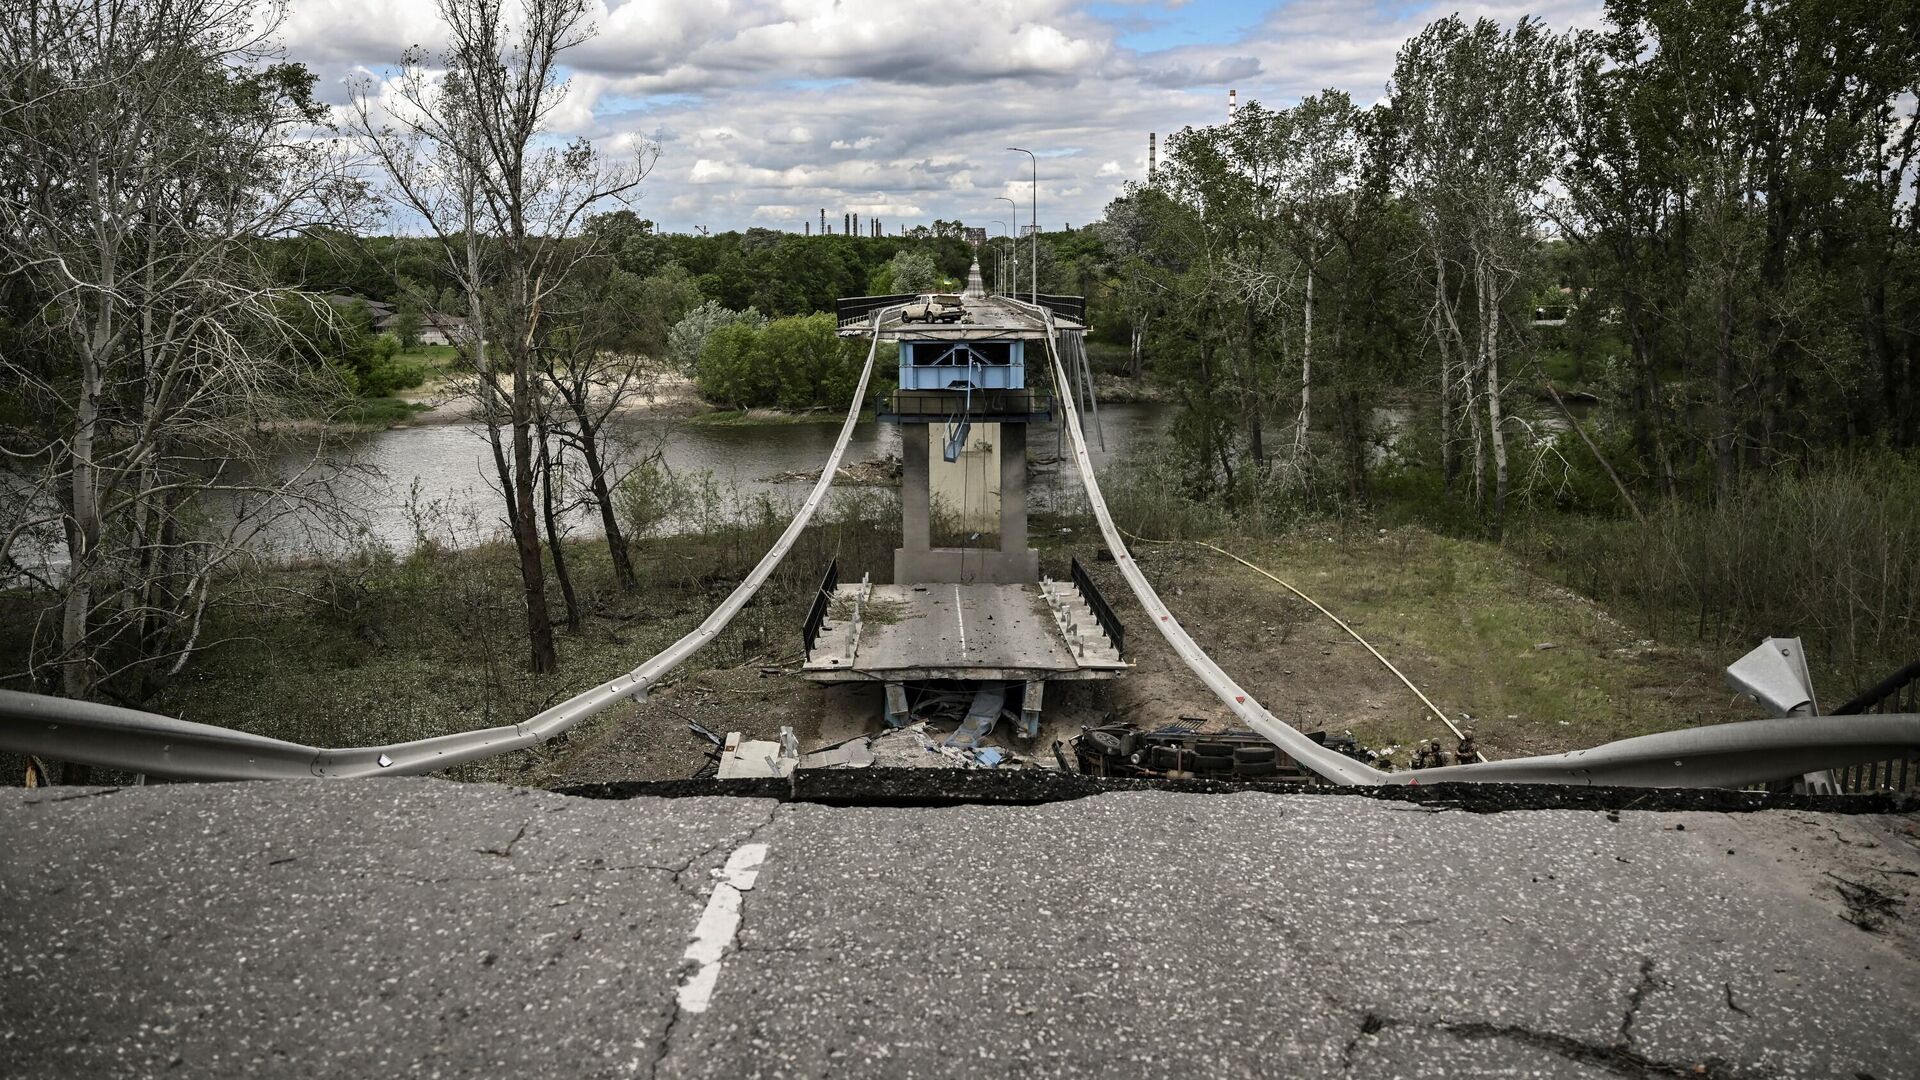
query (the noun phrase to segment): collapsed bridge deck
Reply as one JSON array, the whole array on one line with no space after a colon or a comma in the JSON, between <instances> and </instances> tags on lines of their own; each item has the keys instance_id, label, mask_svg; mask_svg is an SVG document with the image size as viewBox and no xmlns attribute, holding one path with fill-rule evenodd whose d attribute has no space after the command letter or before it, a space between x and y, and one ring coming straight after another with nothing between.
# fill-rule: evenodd
<instances>
[{"instance_id":1,"label":"collapsed bridge deck","mask_svg":"<svg viewBox=\"0 0 1920 1080\"><path fill-rule=\"evenodd\" d=\"M832 604L819 627L802 670L805 678L819 682L963 680L1109 679L1130 669L1087 601L1071 583L1044 581L1039 585L930 583L911 585L842 584L834 587Z\"/></svg>"}]
</instances>

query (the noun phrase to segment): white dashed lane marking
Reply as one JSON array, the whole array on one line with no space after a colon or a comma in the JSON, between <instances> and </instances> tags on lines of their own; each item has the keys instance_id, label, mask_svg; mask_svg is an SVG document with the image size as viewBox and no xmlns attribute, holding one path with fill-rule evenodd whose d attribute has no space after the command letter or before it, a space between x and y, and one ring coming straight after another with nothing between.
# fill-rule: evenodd
<instances>
[{"instance_id":1,"label":"white dashed lane marking","mask_svg":"<svg viewBox=\"0 0 1920 1080\"><path fill-rule=\"evenodd\" d=\"M693 939L685 951L684 960L697 965L683 980L678 993L679 1007L686 1012L699 1013L708 1010L722 967L722 962L737 933L741 917L742 893L752 889L768 852L768 844L743 844L729 856L693 934Z\"/></svg>"}]
</instances>

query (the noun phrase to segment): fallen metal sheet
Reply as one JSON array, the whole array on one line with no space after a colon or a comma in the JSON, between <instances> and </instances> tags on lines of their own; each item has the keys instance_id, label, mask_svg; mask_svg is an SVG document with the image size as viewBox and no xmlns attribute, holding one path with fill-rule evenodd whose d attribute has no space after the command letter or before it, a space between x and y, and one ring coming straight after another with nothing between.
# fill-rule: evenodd
<instances>
[{"instance_id":1,"label":"fallen metal sheet","mask_svg":"<svg viewBox=\"0 0 1920 1080\"><path fill-rule=\"evenodd\" d=\"M1778 717L1816 712L1817 707L1801 641L1797 638L1770 638L1726 669L1726 680L1733 688L1751 696L1772 715Z\"/></svg>"}]
</instances>

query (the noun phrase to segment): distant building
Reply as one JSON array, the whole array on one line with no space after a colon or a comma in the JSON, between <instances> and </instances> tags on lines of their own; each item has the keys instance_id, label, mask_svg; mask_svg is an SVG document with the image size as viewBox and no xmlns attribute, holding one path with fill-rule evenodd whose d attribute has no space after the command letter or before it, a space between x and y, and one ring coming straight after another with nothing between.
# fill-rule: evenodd
<instances>
[{"instance_id":1,"label":"distant building","mask_svg":"<svg viewBox=\"0 0 1920 1080\"><path fill-rule=\"evenodd\" d=\"M377 324L382 318L391 316L395 310L390 304L348 294L326 294L322 298L332 305L339 308L347 308L357 304L365 305Z\"/></svg>"},{"instance_id":2,"label":"distant building","mask_svg":"<svg viewBox=\"0 0 1920 1080\"><path fill-rule=\"evenodd\" d=\"M464 340L467 334L467 320L464 316L435 313L420 314L416 338L420 345L455 345ZM374 328L377 332L397 334L396 326L400 314L394 313L375 320Z\"/></svg>"}]
</instances>

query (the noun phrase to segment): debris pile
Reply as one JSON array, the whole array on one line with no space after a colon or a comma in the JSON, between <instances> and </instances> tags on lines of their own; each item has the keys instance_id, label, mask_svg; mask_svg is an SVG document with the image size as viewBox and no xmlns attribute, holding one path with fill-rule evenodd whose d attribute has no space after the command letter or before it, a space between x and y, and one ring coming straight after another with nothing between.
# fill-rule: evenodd
<instances>
[{"instance_id":1,"label":"debris pile","mask_svg":"<svg viewBox=\"0 0 1920 1080\"><path fill-rule=\"evenodd\" d=\"M896 486L901 479L903 468L901 458L895 454L844 465L836 471L833 483L840 486ZM770 475L764 479L769 483L811 483L818 478L818 470L793 470Z\"/></svg>"}]
</instances>

